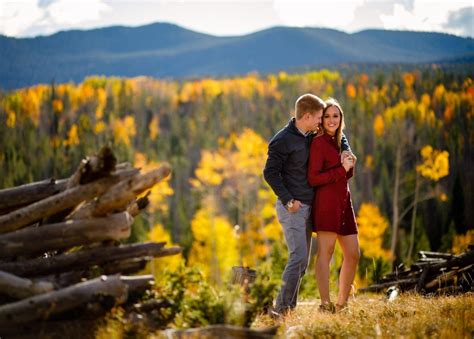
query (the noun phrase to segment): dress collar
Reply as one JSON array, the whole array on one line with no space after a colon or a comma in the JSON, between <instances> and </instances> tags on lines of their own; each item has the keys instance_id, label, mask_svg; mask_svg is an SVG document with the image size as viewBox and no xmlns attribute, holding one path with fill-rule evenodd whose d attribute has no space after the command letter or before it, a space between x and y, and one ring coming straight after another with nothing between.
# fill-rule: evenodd
<instances>
[{"instance_id":1,"label":"dress collar","mask_svg":"<svg viewBox=\"0 0 474 339\"><path fill-rule=\"evenodd\" d=\"M332 136L326 133L321 136L327 141L327 142L334 146L338 149L339 149L339 145L338 145L336 136Z\"/></svg>"},{"instance_id":2,"label":"dress collar","mask_svg":"<svg viewBox=\"0 0 474 339\"><path fill-rule=\"evenodd\" d=\"M322 135L326 140L336 142L336 138L335 134L334 136L332 136L328 134L325 133Z\"/></svg>"}]
</instances>

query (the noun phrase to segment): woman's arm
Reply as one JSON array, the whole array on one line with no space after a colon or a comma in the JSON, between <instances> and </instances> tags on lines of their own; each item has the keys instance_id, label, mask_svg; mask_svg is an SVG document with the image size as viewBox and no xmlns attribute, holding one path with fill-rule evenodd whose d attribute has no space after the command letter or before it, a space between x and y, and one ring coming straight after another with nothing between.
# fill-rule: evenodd
<instances>
[{"instance_id":1,"label":"woman's arm","mask_svg":"<svg viewBox=\"0 0 474 339\"><path fill-rule=\"evenodd\" d=\"M346 171L341 164L334 168L324 171L323 167L324 163L325 155L325 146L322 139L319 139L319 137L315 137L312 142L310 150L309 162L308 167L308 181L311 186L319 186L336 182L342 179L346 176Z\"/></svg>"}]
</instances>

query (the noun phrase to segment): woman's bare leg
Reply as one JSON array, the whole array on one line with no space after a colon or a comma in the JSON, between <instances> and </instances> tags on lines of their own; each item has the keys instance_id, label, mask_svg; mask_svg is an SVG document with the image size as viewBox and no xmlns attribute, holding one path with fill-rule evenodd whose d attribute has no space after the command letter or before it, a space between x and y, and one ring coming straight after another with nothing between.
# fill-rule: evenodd
<instances>
[{"instance_id":1,"label":"woman's bare leg","mask_svg":"<svg viewBox=\"0 0 474 339\"><path fill-rule=\"evenodd\" d=\"M342 250L343 254L343 261L339 279L339 291L337 305L343 305L347 302L349 294L355 275L357 266L360 256L359 243L357 234L352 235L344 236L338 236L338 240Z\"/></svg>"},{"instance_id":2,"label":"woman's bare leg","mask_svg":"<svg viewBox=\"0 0 474 339\"><path fill-rule=\"evenodd\" d=\"M317 256L315 268L316 270L316 278L317 280L322 304L326 304L330 302L329 289L329 269L330 261L332 257L334 250L337 234L332 232L317 232Z\"/></svg>"}]
</instances>

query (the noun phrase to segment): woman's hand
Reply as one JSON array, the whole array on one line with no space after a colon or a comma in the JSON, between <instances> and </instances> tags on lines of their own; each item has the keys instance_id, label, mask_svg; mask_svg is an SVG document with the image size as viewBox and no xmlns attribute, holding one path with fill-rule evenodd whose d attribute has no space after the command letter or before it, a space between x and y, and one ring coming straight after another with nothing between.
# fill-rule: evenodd
<instances>
[{"instance_id":1,"label":"woman's hand","mask_svg":"<svg viewBox=\"0 0 474 339\"><path fill-rule=\"evenodd\" d=\"M341 163L343 163L344 159L344 158L349 157L349 156L353 158L354 161L353 164L355 166L357 159L357 157L351 152L344 150L341 154Z\"/></svg>"},{"instance_id":2,"label":"woman's hand","mask_svg":"<svg viewBox=\"0 0 474 339\"><path fill-rule=\"evenodd\" d=\"M343 159L342 165L346 171L347 172L352 168L354 167L355 161L353 157L349 155L350 156L345 156Z\"/></svg>"}]
</instances>

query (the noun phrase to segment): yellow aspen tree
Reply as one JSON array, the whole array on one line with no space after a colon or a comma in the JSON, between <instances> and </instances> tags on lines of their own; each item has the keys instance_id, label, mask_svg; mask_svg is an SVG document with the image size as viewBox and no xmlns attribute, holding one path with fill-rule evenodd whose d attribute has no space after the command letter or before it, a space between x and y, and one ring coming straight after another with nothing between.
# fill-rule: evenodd
<instances>
[{"instance_id":1,"label":"yellow aspen tree","mask_svg":"<svg viewBox=\"0 0 474 339\"><path fill-rule=\"evenodd\" d=\"M205 199L207 200L202 208L197 211L191 222L191 228L194 240L189 257L188 264L199 268L212 282L219 284L226 280L231 271L232 266L239 262L239 255L237 245L237 238L233 228L226 217L215 213L215 202L210 199Z\"/></svg>"}]
</instances>

